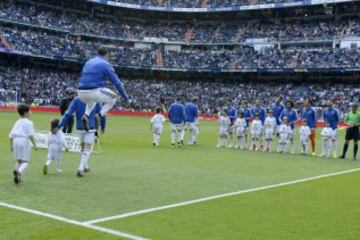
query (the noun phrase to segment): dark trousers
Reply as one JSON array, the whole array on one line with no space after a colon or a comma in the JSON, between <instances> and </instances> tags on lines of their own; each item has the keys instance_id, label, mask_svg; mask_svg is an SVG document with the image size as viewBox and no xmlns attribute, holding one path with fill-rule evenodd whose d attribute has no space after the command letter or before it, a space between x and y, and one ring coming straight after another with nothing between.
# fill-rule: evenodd
<instances>
[{"instance_id":1,"label":"dark trousers","mask_svg":"<svg viewBox=\"0 0 360 240\"><path fill-rule=\"evenodd\" d=\"M74 122L74 116L72 116L66 125L65 124L62 130L64 133L72 133Z\"/></svg>"}]
</instances>

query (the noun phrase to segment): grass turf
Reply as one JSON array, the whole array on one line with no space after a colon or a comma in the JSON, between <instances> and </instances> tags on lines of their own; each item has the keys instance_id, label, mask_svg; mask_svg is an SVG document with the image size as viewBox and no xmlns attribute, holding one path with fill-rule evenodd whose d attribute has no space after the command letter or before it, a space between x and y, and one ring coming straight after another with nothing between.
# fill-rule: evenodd
<instances>
[{"instance_id":1,"label":"grass turf","mask_svg":"<svg viewBox=\"0 0 360 240\"><path fill-rule=\"evenodd\" d=\"M1 119L6 119L0 130L0 145L3 153L0 168L0 200L81 221L120 214L127 212L229 192L319 175L359 167L359 163L348 160L326 159L296 155L281 155L274 153L265 153L216 148L217 131L215 122L201 122L201 135L197 146L186 146L182 149L170 148L168 126L165 126L160 148L155 148L151 145L152 137L148 129L149 118L109 117L107 133L101 139L104 154L93 154L90 159L91 172L81 180L75 177L80 156L72 153L63 153L63 174L57 177L53 168L49 176L42 176L41 170L46 158L46 150L40 150L32 153L30 165L25 174L23 183L19 186L14 186L11 177L11 171L14 164L9 150L7 135L18 116L14 113L0 113ZM151 237L154 233L148 231L147 227L142 228L143 223L142 216L120 221L120 228L124 227L135 234L144 232ZM51 119L57 115L34 113L32 118L38 130L47 130ZM182 229L184 238L178 237L178 239L188 239L185 232L191 232L195 238L203 236L201 232L206 231L207 227L201 228L201 212L193 216L190 210L189 220L199 215L199 222L194 222L197 231L191 231L187 228ZM164 226L163 230L156 228L158 232L155 239L163 235L165 240L168 232L172 232L171 226ZM229 238L238 236L235 231L228 231L223 237ZM280 199L288 197L285 191L279 195ZM220 212L225 207L220 204L215 210ZM117 221L109 223L117 228ZM267 216L266 210L259 216ZM134 223L135 219L139 219L139 224ZM278 230L274 224L274 231ZM210 232L210 236L216 236Z\"/></svg>"}]
</instances>

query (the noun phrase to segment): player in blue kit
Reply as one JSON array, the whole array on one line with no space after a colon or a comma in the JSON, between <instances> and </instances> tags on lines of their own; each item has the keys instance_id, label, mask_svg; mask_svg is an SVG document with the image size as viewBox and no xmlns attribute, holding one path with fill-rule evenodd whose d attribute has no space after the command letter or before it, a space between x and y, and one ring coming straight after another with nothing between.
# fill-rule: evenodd
<instances>
[{"instance_id":1,"label":"player in blue kit","mask_svg":"<svg viewBox=\"0 0 360 240\"><path fill-rule=\"evenodd\" d=\"M251 112L252 118L255 118L255 116L259 116L258 117L260 121L262 126L262 130L263 130L264 129L263 127L265 122L266 114L266 109L261 106L261 102L258 98L255 102L255 106L251 109ZM263 148L263 131L261 131L260 137L259 138L260 146L260 150L264 149Z\"/></svg>"},{"instance_id":2,"label":"player in blue kit","mask_svg":"<svg viewBox=\"0 0 360 240\"><path fill-rule=\"evenodd\" d=\"M304 107L302 113L302 119L306 119L307 120L307 124L309 127L311 131L310 138L312 154L314 157L316 154L316 132L317 118L315 109L312 107L310 106L312 105L310 100L306 100L304 103Z\"/></svg>"},{"instance_id":3,"label":"player in blue kit","mask_svg":"<svg viewBox=\"0 0 360 240\"><path fill-rule=\"evenodd\" d=\"M333 105L332 101L328 101L327 106L323 113L323 117L325 122L328 122L333 131L333 135L331 139L333 152L333 158L336 158L337 156L336 152L337 146L337 131L339 120L339 114L338 110L333 107Z\"/></svg>"},{"instance_id":4,"label":"player in blue kit","mask_svg":"<svg viewBox=\"0 0 360 240\"><path fill-rule=\"evenodd\" d=\"M275 103L273 104L271 108L273 115L276 120L276 127L275 132L278 137L279 137L278 129L281 124L280 116L282 112L285 108L283 104L281 103L282 101L282 96L281 98L280 96L275 99Z\"/></svg>"},{"instance_id":5,"label":"player in blue kit","mask_svg":"<svg viewBox=\"0 0 360 240\"><path fill-rule=\"evenodd\" d=\"M176 98L175 102L170 105L168 112L168 117L170 122L171 140L171 145L175 147L175 140L177 140L177 146L180 147L183 145L184 131L185 112L184 105L180 103L180 98Z\"/></svg>"},{"instance_id":6,"label":"player in blue kit","mask_svg":"<svg viewBox=\"0 0 360 240\"><path fill-rule=\"evenodd\" d=\"M286 116L288 124L290 125L291 131L289 137L291 149L291 153L294 154L295 152L295 146L294 142L295 134L295 124L298 119L298 115L295 109L294 108L294 104L292 100L287 100L285 104L285 108L286 107L283 111L280 116L280 120L283 121L283 120Z\"/></svg>"},{"instance_id":7,"label":"player in blue kit","mask_svg":"<svg viewBox=\"0 0 360 240\"><path fill-rule=\"evenodd\" d=\"M247 101L245 100L243 100L242 103L242 108L239 110L242 111L246 122L246 127L244 135L245 135L245 144L248 144L248 136L250 124L252 117L251 113L251 109Z\"/></svg>"},{"instance_id":8,"label":"player in blue kit","mask_svg":"<svg viewBox=\"0 0 360 240\"><path fill-rule=\"evenodd\" d=\"M186 102L184 110L185 112L185 131L188 130L189 132L189 138L188 143L189 145L193 145L196 141L196 127L197 129L196 123L198 119L198 107L197 103L198 99L194 97L187 104Z\"/></svg>"},{"instance_id":9,"label":"player in blue kit","mask_svg":"<svg viewBox=\"0 0 360 240\"><path fill-rule=\"evenodd\" d=\"M78 96L82 102L86 103L86 107L83 118L83 122L84 130L88 131L89 127L89 117L96 105L96 103L104 103L104 104L99 114L103 116L114 106L118 97L116 93L109 89L105 87L105 78L109 78L121 96L127 101L128 97L122 83L116 73L112 65L108 61L110 55L106 48L101 48L98 52L98 56L87 61L84 66L82 72L78 88Z\"/></svg>"},{"instance_id":10,"label":"player in blue kit","mask_svg":"<svg viewBox=\"0 0 360 240\"><path fill-rule=\"evenodd\" d=\"M230 125L228 128L228 146L226 146L230 148L233 147L234 141L234 136L235 128L234 124L236 120L237 116L236 110L231 99L228 99L227 103L227 107L226 110L227 116L230 120Z\"/></svg>"},{"instance_id":11,"label":"player in blue kit","mask_svg":"<svg viewBox=\"0 0 360 240\"><path fill-rule=\"evenodd\" d=\"M95 116L101 112L102 108L98 102L95 107L88 117L88 130L86 131L84 127L82 119L86 109L86 104L81 101L79 97L75 97L70 104L65 114L62 118L60 122L58 127L59 129L68 123L75 112L76 120L76 125L77 131L81 144L81 159L77 174L78 177L84 177L83 173L89 171L89 166L88 161L91 154L91 149L93 144L95 140L95 133L96 129L95 125ZM101 121L101 131L104 132L106 124L106 115L100 115Z\"/></svg>"}]
</instances>

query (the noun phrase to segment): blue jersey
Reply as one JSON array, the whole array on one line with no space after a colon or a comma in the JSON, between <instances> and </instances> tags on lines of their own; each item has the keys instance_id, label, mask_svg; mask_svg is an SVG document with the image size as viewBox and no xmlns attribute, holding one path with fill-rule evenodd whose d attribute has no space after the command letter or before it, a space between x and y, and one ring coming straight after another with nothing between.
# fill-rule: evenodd
<instances>
[{"instance_id":1,"label":"blue jersey","mask_svg":"<svg viewBox=\"0 0 360 240\"><path fill-rule=\"evenodd\" d=\"M326 108L324 111L324 121L329 122L332 129L337 129L339 121L339 113L337 109L333 108Z\"/></svg>"},{"instance_id":2,"label":"blue jersey","mask_svg":"<svg viewBox=\"0 0 360 240\"><path fill-rule=\"evenodd\" d=\"M180 124L184 122L185 118L185 114L184 107L181 103L176 102L172 104L171 104L169 108L168 115L168 117L171 123L176 124Z\"/></svg>"},{"instance_id":3,"label":"blue jersey","mask_svg":"<svg viewBox=\"0 0 360 240\"><path fill-rule=\"evenodd\" d=\"M228 118L229 116L230 121L230 125L233 125L236 119L236 111L234 107L230 106L229 106L226 111L227 113Z\"/></svg>"},{"instance_id":4,"label":"blue jersey","mask_svg":"<svg viewBox=\"0 0 360 240\"><path fill-rule=\"evenodd\" d=\"M311 108L304 108L303 111L302 115L302 119L306 119L307 121L307 125L308 125L310 129L312 129L316 128L316 124L317 120L316 117L316 113L314 109L310 107Z\"/></svg>"},{"instance_id":5,"label":"blue jersey","mask_svg":"<svg viewBox=\"0 0 360 240\"><path fill-rule=\"evenodd\" d=\"M82 117L84 116L86 107L86 104L81 101L81 100L77 97L72 100L65 114L62 118L60 122L58 127L60 128L63 126L70 120L74 113L75 113L76 117L76 126L78 131L83 131L84 129L82 121ZM94 109L91 113L89 117L89 130L95 130L95 115L99 113L100 113L101 109L102 109L101 104L97 103ZM105 130L106 122L106 116L101 116L101 130Z\"/></svg>"},{"instance_id":6,"label":"blue jersey","mask_svg":"<svg viewBox=\"0 0 360 240\"><path fill-rule=\"evenodd\" d=\"M259 116L259 120L261 121L262 125L264 125L266 116L266 112L264 108L262 107L253 107L251 110L251 114L253 118L257 115Z\"/></svg>"},{"instance_id":7,"label":"blue jersey","mask_svg":"<svg viewBox=\"0 0 360 240\"><path fill-rule=\"evenodd\" d=\"M282 112L285 108L281 103L278 104L276 103L272 105L272 109L273 115L274 116L276 120L276 124L279 125L281 124L280 116Z\"/></svg>"},{"instance_id":8,"label":"blue jersey","mask_svg":"<svg viewBox=\"0 0 360 240\"><path fill-rule=\"evenodd\" d=\"M288 108L284 109L283 111L280 115L280 120L282 121L284 117L287 117L288 119L288 121L291 127L291 129L294 129L295 127L295 123L298 119L298 116L296 111L294 110L296 109L286 109Z\"/></svg>"},{"instance_id":9,"label":"blue jersey","mask_svg":"<svg viewBox=\"0 0 360 240\"><path fill-rule=\"evenodd\" d=\"M198 117L198 106L195 104L190 102L185 104L185 122L187 122L194 123L195 121Z\"/></svg>"},{"instance_id":10,"label":"blue jersey","mask_svg":"<svg viewBox=\"0 0 360 240\"><path fill-rule=\"evenodd\" d=\"M105 78L108 77L116 88L120 95L126 100L128 100L128 97L126 93L122 83L118 77L112 65L107 61L103 58L99 56L91 59L86 62L83 68L78 89L81 90L88 90L105 87Z\"/></svg>"},{"instance_id":11,"label":"blue jersey","mask_svg":"<svg viewBox=\"0 0 360 240\"><path fill-rule=\"evenodd\" d=\"M249 108L244 108L242 109L244 116L245 120L247 124L248 127L251 120L252 116L251 113L251 109Z\"/></svg>"}]
</instances>

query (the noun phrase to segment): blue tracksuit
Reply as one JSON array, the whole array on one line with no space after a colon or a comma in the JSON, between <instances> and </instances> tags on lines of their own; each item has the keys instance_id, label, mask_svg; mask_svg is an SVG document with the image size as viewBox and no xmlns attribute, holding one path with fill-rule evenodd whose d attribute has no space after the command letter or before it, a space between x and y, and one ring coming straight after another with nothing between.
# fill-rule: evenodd
<instances>
[{"instance_id":1,"label":"blue tracksuit","mask_svg":"<svg viewBox=\"0 0 360 240\"><path fill-rule=\"evenodd\" d=\"M274 116L276 120L276 124L279 125L281 124L280 116L283 110L285 109L284 104L283 106L280 102L279 104L276 103L272 105L272 109L273 115Z\"/></svg>"},{"instance_id":2,"label":"blue tracksuit","mask_svg":"<svg viewBox=\"0 0 360 240\"><path fill-rule=\"evenodd\" d=\"M339 113L337 109L333 108L326 108L324 111L324 121L329 122L332 129L337 129L339 121Z\"/></svg>"},{"instance_id":3,"label":"blue tracksuit","mask_svg":"<svg viewBox=\"0 0 360 240\"><path fill-rule=\"evenodd\" d=\"M286 109L288 108L284 109L283 111L280 115L280 120L282 121L284 117L287 117L288 119L288 121L291 127L291 129L294 129L295 127L295 123L298 119L298 116L296 111L294 110L296 109Z\"/></svg>"},{"instance_id":4,"label":"blue tracksuit","mask_svg":"<svg viewBox=\"0 0 360 240\"><path fill-rule=\"evenodd\" d=\"M184 122L185 118L185 113L183 104L182 104L178 102L174 102L174 103L170 105L168 113L168 117L171 123L176 124L180 124Z\"/></svg>"},{"instance_id":5,"label":"blue tracksuit","mask_svg":"<svg viewBox=\"0 0 360 240\"><path fill-rule=\"evenodd\" d=\"M257 115L259 115L259 120L261 121L262 125L264 125L266 116L266 112L264 108L262 107L255 107L251 109L251 113L253 118Z\"/></svg>"},{"instance_id":6,"label":"blue tracksuit","mask_svg":"<svg viewBox=\"0 0 360 240\"><path fill-rule=\"evenodd\" d=\"M229 106L226 111L231 123L230 125L233 125L235 123L236 117L236 111L234 107L230 106Z\"/></svg>"},{"instance_id":7,"label":"blue tracksuit","mask_svg":"<svg viewBox=\"0 0 360 240\"><path fill-rule=\"evenodd\" d=\"M317 120L316 117L316 113L314 109L310 107L311 108L304 108L303 111L302 115L302 119L306 119L307 121L307 125L308 125L310 129L312 129L316 128L316 124Z\"/></svg>"},{"instance_id":8,"label":"blue tracksuit","mask_svg":"<svg viewBox=\"0 0 360 240\"><path fill-rule=\"evenodd\" d=\"M86 104L81 101L77 96L70 104L65 114L62 118L60 122L58 127L60 128L68 122L73 114L75 113L76 117L76 126L78 131L83 131L84 129L83 125L82 120L83 115L85 114ZM100 112L102 107L98 102L89 117L89 130L95 130L95 115ZM105 130L106 122L106 116L101 116L101 130Z\"/></svg>"},{"instance_id":9,"label":"blue tracksuit","mask_svg":"<svg viewBox=\"0 0 360 240\"><path fill-rule=\"evenodd\" d=\"M195 104L191 102L185 104L185 122L194 123L195 121L198 117L198 106Z\"/></svg>"},{"instance_id":10,"label":"blue tracksuit","mask_svg":"<svg viewBox=\"0 0 360 240\"><path fill-rule=\"evenodd\" d=\"M91 59L86 62L83 68L78 89L81 90L88 90L105 87L105 78L108 77L116 88L120 95L126 100L128 100L128 97L122 83L118 77L112 65L107 61L103 58L99 56Z\"/></svg>"},{"instance_id":11,"label":"blue tracksuit","mask_svg":"<svg viewBox=\"0 0 360 240\"><path fill-rule=\"evenodd\" d=\"M246 121L247 127L248 127L252 117L251 113L251 109L249 108L244 108L243 111L244 117Z\"/></svg>"}]
</instances>

